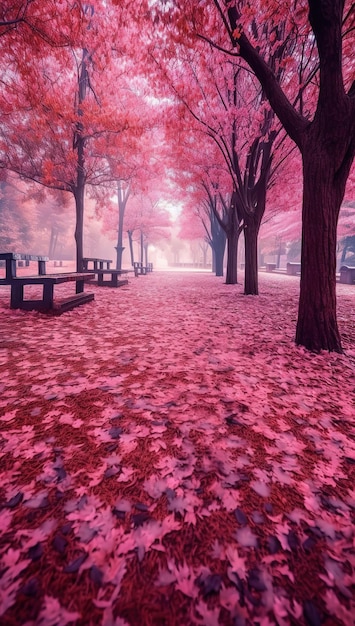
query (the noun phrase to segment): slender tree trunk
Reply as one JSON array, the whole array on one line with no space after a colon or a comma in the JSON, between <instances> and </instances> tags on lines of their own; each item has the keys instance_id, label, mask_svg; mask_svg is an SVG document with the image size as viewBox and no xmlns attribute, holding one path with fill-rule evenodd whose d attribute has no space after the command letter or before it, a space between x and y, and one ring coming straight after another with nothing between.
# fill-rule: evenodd
<instances>
[{"instance_id":1,"label":"slender tree trunk","mask_svg":"<svg viewBox=\"0 0 355 626\"><path fill-rule=\"evenodd\" d=\"M280 268L280 264L282 248L282 243L281 239L279 239L277 252L276 267L279 268Z\"/></svg>"},{"instance_id":2,"label":"slender tree trunk","mask_svg":"<svg viewBox=\"0 0 355 626\"><path fill-rule=\"evenodd\" d=\"M246 222L244 227L245 249L245 267L244 290L244 295L258 295L258 266L257 253L258 229L255 225L254 220L254 216L251 216Z\"/></svg>"},{"instance_id":3,"label":"slender tree trunk","mask_svg":"<svg viewBox=\"0 0 355 626\"><path fill-rule=\"evenodd\" d=\"M48 255L50 259L54 259L55 258L55 254L57 243L58 235L58 231L55 226L54 228L52 225L51 232L49 248L49 252Z\"/></svg>"},{"instance_id":4,"label":"slender tree trunk","mask_svg":"<svg viewBox=\"0 0 355 626\"><path fill-rule=\"evenodd\" d=\"M116 269L121 271L122 267L122 257L124 249L123 244L123 228L125 211L130 192L128 187L123 185L120 179L117 183L118 211L118 228L117 235L116 258Z\"/></svg>"},{"instance_id":5,"label":"slender tree trunk","mask_svg":"<svg viewBox=\"0 0 355 626\"><path fill-rule=\"evenodd\" d=\"M325 350L342 352L341 342L337 324L336 311L336 248L337 222L346 182L339 174L334 172L334 162L333 155L319 149L319 144L304 150L303 161L303 175L304 179L303 200L302 248L301 257L301 281L299 307L296 334L296 342L313 351Z\"/></svg>"},{"instance_id":6,"label":"slender tree trunk","mask_svg":"<svg viewBox=\"0 0 355 626\"><path fill-rule=\"evenodd\" d=\"M235 228L231 228L227 234L227 265L226 280L226 284L237 284L237 267L238 247L239 231Z\"/></svg>"},{"instance_id":7,"label":"slender tree trunk","mask_svg":"<svg viewBox=\"0 0 355 626\"><path fill-rule=\"evenodd\" d=\"M83 124L79 121L76 126L76 130L74 140L74 147L77 153L76 176L76 184L74 189L74 193L76 209L76 225L75 230L76 252L76 263L77 271L80 272L83 270L83 233L84 211L85 179L85 140L83 137ZM81 106L85 99L88 85L88 75L86 62L88 55L87 49L83 49L82 54L82 59L78 85L78 114L80 118L83 114Z\"/></svg>"},{"instance_id":8,"label":"slender tree trunk","mask_svg":"<svg viewBox=\"0 0 355 626\"><path fill-rule=\"evenodd\" d=\"M349 245L345 244L341 255L341 264L344 263L346 256L348 248L348 246Z\"/></svg>"},{"instance_id":9,"label":"slender tree trunk","mask_svg":"<svg viewBox=\"0 0 355 626\"><path fill-rule=\"evenodd\" d=\"M211 246L212 258L212 273L216 273L216 253L214 248L212 244Z\"/></svg>"},{"instance_id":10,"label":"slender tree trunk","mask_svg":"<svg viewBox=\"0 0 355 626\"><path fill-rule=\"evenodd\" d=\"M84 191L85 187L83 186L76 189L74 196L75 196L76 214L75 240L76 244L76 268L77 272L83 271L83 229L84 207Z\"/></svg>"},{"instance_id":11,"label":"slender tree trunk","mask_svg":"<svg viewBox=\"0 0 355 626\"><path fill-rule=\"evenodd\" d=\"M140 237L140 261L143 267L144 263L144 236L142 231L141 230Z\"/></svg>"},{"instance_id":12,"label":"slender tree trunk","mask_svg":"<svg viewBox=\"0 0 355 626\"><path fill-rule=\"evenodd\" d=\"M116 270L122 270L122 256L124 248L123 245L123 225L124 209L119 200L118 205L118 226L117 235L116 258Z\"/></svg>"},{"instance_id":13,"label":"slender tree trunk","mask_svg":"<svg viewBox=\"0 0 355 626\"><path fill-rule=\"evenodd\" d=\"M223 265L224 257L226 242L226 237L224 232L221 228L221 233L215 243L214 251L215 267L215 275L218 277L223 275Z\"/></svg>"},{"instance_id":14,"label":"slender tree trunk","mask_svg":"<svg viewBox=\"0 0 355 626\"><path fill-rule=\"evenodd\" d=\"M145 267L149 266L148 265L148 248L149 244L147 243L145 244L144 245L144 249L145 263Z\"/></svg>"},{"instance_id":15,"label":"slender tree trunk","mask_svg":"<svg viewBox=\"0 0 355 626\"><path fill-rule=\"evenodd\" d=\"M127 232L129 241L129 245L131 262L132 268L134 265L134 259L133 240L133 231L128 230Z\"/></svg>"},{"instance_id":16,"label":"slender tree trunk","mask_svg":"<svg viewBox=\"0 0 355 626\"><path fill-rule=\"evenodd\" d=\"M122 269L122 255L124 250L123 243L123 228L124 216L125 204L121 200L119 195L118 198L118 207L119 211L118 220L118 231L116 251L116 267L117 271ZM117 192L120 194L120 187Z\"/></svg>"}]
</instances>

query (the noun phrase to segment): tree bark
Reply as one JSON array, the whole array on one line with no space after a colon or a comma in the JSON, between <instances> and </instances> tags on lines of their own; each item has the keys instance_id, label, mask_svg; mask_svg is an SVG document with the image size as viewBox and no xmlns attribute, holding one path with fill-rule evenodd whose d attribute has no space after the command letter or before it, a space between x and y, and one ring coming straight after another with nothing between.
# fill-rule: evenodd
<instances>
[{"instance_id":1,"label":"tree bark","mask_svg":"<svg viewBox=\"0 0 355 626\"><path fill-rule=\"evenodd\" d=\"M118 203L119 212L118 221L118 232L117 236L116 257L116 269L121 271L122 267L122 256L124 248L123 245L123 229L124 213L125 205L121 202L119 196Z\"/></svg>"},{"instance_id":2,"label":"tree bark","mask_svg":"<svg viewBox=\"0 0 355 626\"><path fill-rule=\"evenodd\" d=\"M84 193L85 185L76 188L74 195L75 199L76 211L76 224L75 231L76 253L76 271L79 272L83 271L83 229L84 207Z\"/></svg>"},{"instance_id":3,"label":"tree bark","mask_svg":"<svg viewBox=\"0 0 355 626\"><path fill-rule=\"evenodd\" d=\"M227 263L226 280L226 284L237 284L237 268L238 246L239 235L240 233L237 228L232 228L228 230L227 237Z\"/></svg>"},{"instance_id":4,"label":"tree bark","mask_svg":"<svg viewBox=\"0 0 355 626\"><path fill-rule=\"evenodd\" d=\"M245 245L245 267L244 290L244 295L258 295L258 262L257 255L258 231L259 229L255 226L253 216L249 220L245 221L244 231Z\"/></svg>"},{"instance_id":5,"label":"tree bark","mask_svg":"<svg viewBox=\"0 0 355 626\"><path fill-rule=\"evenodd\" d=\"M296 333L296 342L313 351L325 350L342 352L341 342L336 318L336 247L337 223L347 176L334 171L334 155L325 150L320 151L317 133L315 133L314 145L309 141L303 155L303 174L304 180L303 203L301 270L301 281L297 328Z\"/></svg>"},{"instance_id":6,"label":"tree bark","mask_svg":"<svg viewBox=\"0 0 355 626\"><path fill-rule=\"evenodd\" d=\"M214 257L214 272L217 277L223 276L223 265L224 255L225 251L226 239L224 231L222 230L223 240L221 236L217 242L216 240L215 248L213 249Z\"/></svg>"},{"instance_id":7,"label":"tree bark","mask_svg":"<svg viewBox=\"0 0 355 626\"><path fill-rule=\"evenodd\" d=\"M122 267L122 255L125 248L123 246L123 228L125 211L127 203L130 193L129 188L125 188L120 180L117 183L118 210L118 226L117 237L116 256L116 269L121 271Z\"/></svg>"},{"instance_id":8,"label":"tree bark","mask_svg":"<svg viewBox=\"0 0 355 626\"><path fill-rule=\"evenodd\" d=\"M133 240L133 231L128 230L127 232L129 241L129 245L131 262L132 268L134 265L134 259Z\"/></svg>"},{"instance_id":9,"label":"tree bark","mask_svg":"<svg viewBox=\"0 0 355 626\"><path fill-rule=\"evenodd\" d=\"M144 263L144 236L142 230L140 233L140 261L143 267Z\"/></svg>"}]
</instances>

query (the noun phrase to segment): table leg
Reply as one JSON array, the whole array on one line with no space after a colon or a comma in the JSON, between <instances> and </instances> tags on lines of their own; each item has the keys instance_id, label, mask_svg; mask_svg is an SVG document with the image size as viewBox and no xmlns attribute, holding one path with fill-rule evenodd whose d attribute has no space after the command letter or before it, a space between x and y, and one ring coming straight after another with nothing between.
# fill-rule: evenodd
<instances>
[{"instance_id":1,"label":"table leg","mask_svg":"<svg viewBox=\"0 0 355 626\"><path fill-rule=\"evenodd\" d=\"M21 308L21 304L23 303L23 285L15 282L11 284L11 298L10 307L14 309Z\"/></svg>"},{"instance_id":2,"label":"table leg","mask_svg":"<svg viewBox=\"0 0 355 626\"><path fill-rule=\"evenodd\" d=\"M46 262L42 260L39 260L38 263L38 271L39 275L45 275L46 273Z\"/></svg>"},{"instance_id":3,"label":"table leg","mask_svg":"<svg viewBox=\"0 0 355 626\"><path fill-rule=\"evenodd\" d=\"M53 308L54 292L54 287L53 283L47 283L43 285L43 303L45 308L51 309Z\"/></svg>"},{"instance_id":4,"label":"table leg","mask_svg":"<svg viewBox=\"0 0 355 626\"><path fill-rule=\"evenodd\" d=\"M76 283L76 293L82 293L84 290L84 280L77 280Z\"/></svg>"}]
</instances>

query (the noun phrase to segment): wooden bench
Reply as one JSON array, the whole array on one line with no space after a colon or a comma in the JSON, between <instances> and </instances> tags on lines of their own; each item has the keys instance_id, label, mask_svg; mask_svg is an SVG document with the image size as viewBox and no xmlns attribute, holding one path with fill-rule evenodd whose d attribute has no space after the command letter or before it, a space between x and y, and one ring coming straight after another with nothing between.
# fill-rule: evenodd
<instances>
[{"instance_id":1,"label":"wooden bench","mask_svg":"<svg viewBox=\"0 0 355 626\"><path fill-rule=\"evenodd\" d=\"M146 269L147 273L149 273L153 272L153 263L148 263Z\"/></svg>"},{"instance_id":2,"label":"wooden bench","mask_svg":"<svg viewBox=\"0 0 355 626\"><path fill-rule=\"evenodd\" d=\"M355 267L353 266L347 266L345 265L340 267L340 283L347 284L354 284L355 282Z\"/></svg>"},{"instance_id":3,"label":"wooden bench","mask_svg":"<svg viewBox=\"0 0 355 626\"><path fill-rule=\"evenodd\" d=\"M91 271L99 269L104 270L102 269L110 270L110 266L113 261L112 260L96 258L86 257L85 256L82 260L83 271Z\"/></svg>"},{"instance_id":4,"label":"wooden bench","mask_svg":"<svg viewBox=\"0 0 355 626\"><path fill-rule=\"evenodd\" d=\"M16 268L18 263L25 261L27 267L31 261L36 261L38 264L38 275L46 275L46 262L49 260L48 257L29 254L16 253L10 252L2 252L0 255L0 261L3 261L5 264L5 277L0 279L0 284L11 284L12 279L16 277Z\"/></svg>"},{"instance_id":5,"label":"wooden bench","mask_svg":"<svg viewBox=\"0 0 355 626\"><path fill-rule=\"evenodd\" d=\"M89 258L85 257L83 260L83 267L85 271L97 276L97 282L95 282L98 286L114 288L129 284L127 278L119 280L119 277L123 275L128 274L129 270L122 270L110 269L111 260L95 258ZM108 280L104 277L109 276Z\"/></svg>"},{"instance_id":6,"label":"wooden bench","mask_svg":"<svg viewBox=\"0 0 355 626\"><path fill-rule=\"evenodd\" d=\"M289 262L287 262L286 270L286 274L295 276L301 273L301 263Z\"/></svg>"},{"instance_id":7,"label":"wooden bench","mask_svg":"<svg viewBox=\"0 0 355 626\"><path fill-rule=\"evenodd\" d=\"M98 278L97 283L95 282L98 286L103 287L109 287L114 288L126 285L128 284L128 279L126 278L119 280L118 278L123 275L128 273L128 270L116 270L112 269L108 270L102 270L99 269L95 270L87 270L93 274L97 274ZM109 276L109 279L105 279L105 276Z\"/></svg>"},{"instance_id":8,"label":"wooden bench","mask_svg":"<svg viewBox=\"0 0 355 626\"><path fill-rule=\"evenodd\" d=\"M92 279L92 273L64 273L62 274L56 274L18 277L13 277L11 281L11 308L15 309L34 310L59 315L75 307L90 301L94 299L94 293L84 293L84 283ZM54 286L60 284L74 281L76 285L76 293L69 297L65 298L60 301L54 301ZM32 300L24 298L24 287L27 285L39 285L43 286L42 298Z\"/></svg>"},{"instance_id":9,"label":"wooden bench","mask_svg":"<svg viewBox=\"0 0 355 626\"><path fill-rule=\"evenodd\" d=\"M147 271L147 268L140 262L134 262L133 267L134 267L134 271L136 276L141 275L146 275Z\"/></svg>"},{"instance_id":10,"label":"wooden bench","mask_svg":"<svg viewBox=\"0 0 355 626\"><path fill-rule=\"evenodd\" d=\"M266 272L271 272L276 269L276 263L266 263Z\"/></svg>"}]
</instances>

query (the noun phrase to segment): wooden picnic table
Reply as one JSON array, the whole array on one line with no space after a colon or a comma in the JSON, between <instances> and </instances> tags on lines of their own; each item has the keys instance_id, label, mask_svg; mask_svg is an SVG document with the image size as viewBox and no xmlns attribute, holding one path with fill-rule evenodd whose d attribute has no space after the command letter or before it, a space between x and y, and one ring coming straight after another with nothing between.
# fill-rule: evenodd
<instances>
[{"instance_id":1,"label":"wooden picnic table","mask_svg":"<svg viewBox=\"0 0 355 626\"><path fill-rule=\"evenodd\" d=\"M355 282L355 267L353 266L348 266L344 265L340 267L340 283L347 284L354 284Z\"/></svg>"},{"instance_id":2,"label":"wooden picnic table","mask_svg":"<svg viewBox=\"0 0 355 626\"><path fill-rule=\"evenodd\" d=\"M104 259L93 257L85 257L82 259L83 271L91 271L99 269L105 269L109 270L110 269L110 265L113 261L108 259Z\"/></svg>"},{"instance_id":3,"label":"wooden picnic table","mask_svg":"<svg viewBox=\"0 0 355 626\"><path fill-rule=\"evenodd\" d=\"M96 258L91 258L85 257L83 260L83 267L85 271L97 276L97 285L101 287L107 287L116 288L128 284L128 279L118 280L121 276L129 273L129 270L121 270L111 269L110 266L112 260Z\"/></svg>"},{"instance_id":4,"label":"wooden picnic table","mask_svg":"<svg viewBox=\"0 0 355 626\"><path fill-rule=\"evenodd\" d=\"M291 262L287 262L286 268L286 272L288 275L292 275L294 276L298 275L301 271L301 263Z\"/></svg>"},{"instance_id":5,"label":"wooden picnic table","mask_svg":"<svg viewBox=\"0 0 355 626\"><path fill-rule=\"evenodd\" d=\"M60 273L56 274L31 276L13 277L11 281L11 308L15 309L34 310L51 313L57 315L94 299L94 293L84 293L84 283L92 279L92 273L76 273ZM76 293L55 303L54 296L54 286L68 282L75 282L76 288ZM24 287L27 285L42 285L43 289L42 298L30 300L24 298Z\"/></svg>"}]
</instances>

